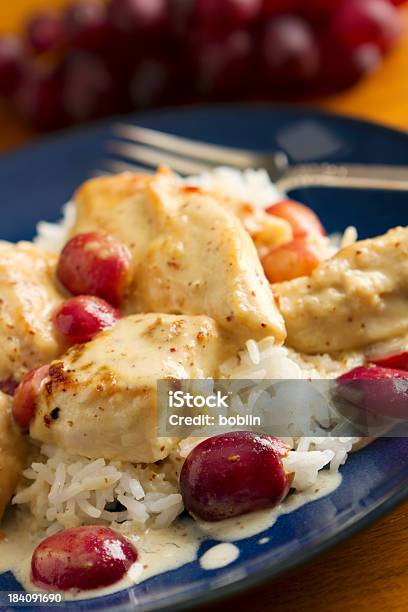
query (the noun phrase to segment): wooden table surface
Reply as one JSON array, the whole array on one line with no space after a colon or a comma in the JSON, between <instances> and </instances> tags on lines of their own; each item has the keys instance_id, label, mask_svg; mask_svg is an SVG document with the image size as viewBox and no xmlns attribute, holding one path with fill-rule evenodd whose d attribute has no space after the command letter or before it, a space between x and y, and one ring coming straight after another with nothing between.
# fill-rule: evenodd
<instances>
[{"instance_id":1,"label":"wooden table surface","mask_svg":"<svg viewBox=\"0 0 408 612\"><path fill-rule=\"evenodd\" d=\"M260 611L272 609L277 612L313 611L320 612L354 610L371 612L379 610L408 611L408 501L361 533L333 549L302 568L228 603L231 610L234 604L243 610ZM325 100L317 100L316 105L331 110L377 121L408 130L408 34L405 40L386 61L379 71L350 91ZM0 0L0 30L11 30L20 28L23 19L33 8L62 6L67 0ZM0 150L7 150L33 138L33 134L16 120L0 110ZM224 612L226 603L212 608L215 612Z\"/></svg>"}]
</instances>

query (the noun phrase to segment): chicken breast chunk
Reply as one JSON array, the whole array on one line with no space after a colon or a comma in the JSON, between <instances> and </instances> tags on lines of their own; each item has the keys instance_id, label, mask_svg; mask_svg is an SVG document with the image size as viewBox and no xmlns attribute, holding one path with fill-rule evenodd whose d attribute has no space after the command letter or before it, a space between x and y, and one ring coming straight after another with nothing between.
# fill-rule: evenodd
<instances>
[{"instance_id":1,"label":"chicken breast chunk","mask_svg":"<svg viewBox=\"0 0 408 612\"><path fill-rule=\"evenodd\" d=\"M11 411L11 399L5 394L0 392L0 520L2 517L7 505L15 491L19 479L22 472L25 467L28 451L28 446L23 436L14 424Z\"/></svg>"},{"instance_id":2,"label":"chicken breast chunk","mask_svg":"<svg viewBox=\"0 0 408 612\"><path fill-rule=\"evenodd\" d=\"M86 344L73 347L62 358L51 365L50 376L43 385L37 400L36 413L30 429L31 436L38 440L53 443L71 453L89 457L148 463L165 458L176 443L176 439L157 437L157 381L161 379L178 379L203 378L216 375L218 366L229 354L225 343L220 336L215 323L210 318L153 314L129 316Z\"/></svg>"},{"instance_id":3,"label":"chicken breast chunk","mask_svg":"<svg viewBox=\"0 0 408 612\"><path fill-rule=\"evenodd\" d=\"M132 248L134 263L134 280L125 309L126 313L143 312L164 312L177 314L208 315L241 344L249 338L258 339L273 335L279 343L285 338L284 324L263 271L254 243L236 215L213 196L191 187L182 187L171 173L163 171L151 179L126 175L89 182L76 196L78 220L72 232L99 231L112 234Z\"/></svg>"},{"instance_id":4,"label":"chicken breast chunk","mask_svg":"<svg viewBox=\"0 0 408 612\"><path fill-rule=\"evenodd\" d=\"M85 182L75 195L76 213L76 221L71 233L73 235L80 233L99 231L113 236L128 246L132 254L134 265L137 266L151 242L160 230L160 226L165 214L165 210L157 200L152 200L149 196L148 187L151 181L151 177L138 174L125 173L117 176L107 177L99 177Z\"/></svg>"},{"instance_id":5,"label":"chicken breast chunk","mask_svg":"<svg viewBox=\"0 0 408 612\"><path fill-rule=\"evenodd\" d=\"M178 196L178 206L166 219L161 233L152 243L136 272L134 285L129 304L130 311L150 311L209 315L241 345L250 338L259 339L271 335L279 341L283 340L285 333L283 322L276 306L253 243L239 221L213 198L199 193L181 190ZM165 190L159 192L162 198L167 198Z\"/></svg>"},{"instance_id":6,"label":"chicken breast chunk","mask_svg":"<svg viewBox=\"0 0 408 612\"><path fill-rule=\"evenodd\" d=\"M14 380L18 382L28 370L52 360L58 355L59 349L51 318L53 311L64 299L54 283L54 273L57 259L55 255L44 251L30 243L22 242L15 244L1 242L0 250L0 381Z\"/></svg>"},{"instance_id":7,"label":"chicken breast chunk","mask_svg":"<svg viewBox=\"0 0 408 612\"><path fill-rule=\"evenodd\" d=\"M301 352L309 354L362 348L368 345L408 333L408 228L399 227L391 230L382 236L353 244L318 266L311 275L272 286L278 297L281 311L284 317L288 333L287 344Z\"/></svg>"}]
</instances>

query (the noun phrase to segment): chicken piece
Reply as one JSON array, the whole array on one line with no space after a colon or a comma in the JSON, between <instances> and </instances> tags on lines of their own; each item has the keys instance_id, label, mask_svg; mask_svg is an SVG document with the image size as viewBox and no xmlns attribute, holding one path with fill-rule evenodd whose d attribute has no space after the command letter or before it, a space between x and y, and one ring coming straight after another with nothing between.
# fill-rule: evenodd
<instances>
[{"instance_id":1,"label":"chicken piece","mask_svg":"<svg viewBox=\"0 0 408 612\"><path fill-rule=\"evenodd\" d=\"M51 365L50 376L43 384L36 402L36 413L30 429L31 437L46 442L51 442L71 453L89 457L148 463L160 460L167 456L176 443L175 438L157 436L157 381L163 379L177 379L204 378L216 375L218 366L230 354L213 321L206 317L177 316L157 314L128 316L87 344L74 346L59 360Z\"/></svg>"},{"instance_id":2,"label":"chicken piece","mask_svg":"<svg viewBox=\"0 0 408 612\"><path fill-rule=\"evenodd\" d=\"M249 236L235 216L221 206L211 196L179 190L179 205L167 218L161 234L152 243L136 272L135 282L129 306L131 311L149 311L211 315L226 332L235 337L240 346L250 338L259 339L271 335L281 342L285 335L284 325L275 303L254 246ZM160 193L161 197L167 197L166 191Z\"/></svg>"},{"instance_id":3,"label":"chicken piece","mask_svg":"<svg viewBox=\"0 0 408 612\"><path fill-rule=\"evenodd\" d=\"M52 313L61 303L64 298L54 283L54 276L57 259L55 254L46 252L30 243L24 242L13 244L2 242L0 246L0 343L1 347L0 360L0 381L14 380L18 382L28 370L52 360L58 355L59 348L51 319Z\"/></svg>"},{"instance_id":4,"label":"chicken piece","mask_svg":"<svg viewBox=\"0 0 408 612\"><path fill-rule=\"evenodd\" d=\"M406 333L408 329L408 227L391 229L383 236L359 242L345 248L330 259L318 265L311 276L273 285L273 289L279 300L280 308L285 320L288 333L287 344L299 351L308 354L356 349Z\"/></svg>"},{"instance_id":5,"label":"chicken piece","mask_svg":"<svg viewBox=\"0 0 408 612\"><path fill-rule=\"evenodd\" d=\"M89 181L76 197L78 219L72 234L87 231L102 231L113 235L129 246L133 253L134 281L125 308L125 313L144 312L159 312L209 315L241 343L250 338L258 339L272 334L280 343L285 337L284 323L276 306L253 243L238 218L212 196L192 187L183 187L169 171L162 171L150 179L127 174L116 177Z\"/></svg>"},{"instance_id":6,"label":"chicken piece","mask_svg":"<svg viewBox=\"0 0 408 612\"><path fill-rule=\"evenodd\" d=\"M134 265L137 266L151 242L160 230L160 226L165 216L165 211L157 201L152 201L149 197L148 185L151 181L151 177L132 173L124 173L118 176L106 177L99 177L85 182L75 195L76 213L76 221L70 235L95 231L99 231L113 236L128 246L132 254Z\"/></svg>"},{"instance_id":7,"label":"chicken piece","mask_svg":"<svg viewBox=\"0 0 408 612\"><path fill-rule=\"evenodd\" d=\"M15 491L20 476L25 466L28 453L28 446L25 439L16 426L13 420L11 410L11 399L0 391L0 521L7 505Z\"/></svg>"}]
</instances>

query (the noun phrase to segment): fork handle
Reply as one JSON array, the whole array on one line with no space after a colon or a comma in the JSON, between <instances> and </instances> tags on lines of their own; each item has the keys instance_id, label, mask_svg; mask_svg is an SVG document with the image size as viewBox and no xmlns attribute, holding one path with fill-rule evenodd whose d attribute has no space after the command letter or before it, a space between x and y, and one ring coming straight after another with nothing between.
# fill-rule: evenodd
<instances>
[{"instance_id":1,"label":"fork handle","mask_svg":"<svg viewBox=\"0 0 408 612\"><path fill-rule=\"evenodd\" d=\"M366 189L377 189L397 191L408 191L408 167L387 165L341 164L337 165L327 164L308 164L293 166L287 169L283 176L276 181L279 190L286 191L304 187L332 187Z\"/></svg>"}]
</instances>

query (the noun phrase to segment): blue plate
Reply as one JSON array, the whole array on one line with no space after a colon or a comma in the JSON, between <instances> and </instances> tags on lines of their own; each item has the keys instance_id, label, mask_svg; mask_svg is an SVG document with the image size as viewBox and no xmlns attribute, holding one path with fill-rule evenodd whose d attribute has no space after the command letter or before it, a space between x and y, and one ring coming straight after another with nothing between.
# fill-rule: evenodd
<instances>
[{"instance_id":1,"label":"blue plate","mask_svg":"<svg viewBox=\"0 0 408 612\"><path fill-rule=\"evenodd\" d=\"M291 514L281 517L273 528L262 535L272 537L267 544L259 545L260 535L236 542L241 554L235 562L223 569L202 571L197 561L150 579L128 590L106 597L65 604L67 610L161 610L178 609L208 602L260 583L314 556L377 518L408 495L408 439L383 438L351 457L342 469L343 483L333 494L303 507ZM223 145L243 146L252 149L284 149L292 161L301 162L315 161L408 164L408 135L371 124L298 108L259 106L220 107L167 110L132 117L138 124ZM110 135L110 124L102 123L89 128L54 137L29 148L0 158L0 177L2 215L1 238L11 240L32 238L38 219L57 220L62 203L69 199L74 189L98 167ZM393 226L408 224L407 194L345 190L307 189L292 195L316 209L329 231L341 230L350 224L356 225L362 238L378 234ZM22 589L11 573L0 575L0 591ZM208 541L202 544L199 555L213 544Z\"/></svg>"}]
</instances>

